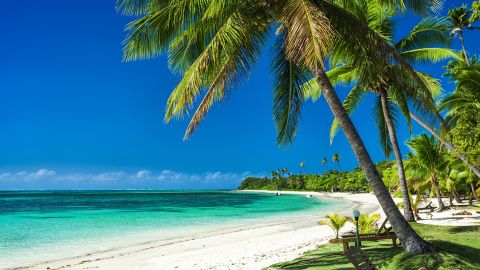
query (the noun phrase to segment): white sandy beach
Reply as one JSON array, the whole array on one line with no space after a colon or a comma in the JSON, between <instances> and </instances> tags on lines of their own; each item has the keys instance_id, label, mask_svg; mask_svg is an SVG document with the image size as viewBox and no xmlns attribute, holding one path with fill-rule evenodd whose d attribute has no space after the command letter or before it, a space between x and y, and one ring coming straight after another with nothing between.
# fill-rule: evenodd
<instances>
[{"instance_id":1,"label":"white sandy beach","mask_svg":"<svg viewBox=\"0 0 480 270\"><path fill-rule=\"evenodd\" d=\"M149 242L102 252L97 252L82 256L37 264L27 267L16 269L95 269L116 270L120 269L139 270L164 269L261 269L275 263L291 260L325 243L333 237L333 233L329 227L318 225L318 221L322 219L322 215L302 216L293 215L280 221L253 224L242 227L225 229L164 240L153 240ZM282 194L299 194L306 195L310 194L319 199L332 199L349 200L349 207L337 210L346 215L351 215L352 209L358 209L363 213L377 212L384 215L374 195L370 193L351 194L345 193L286 192ZM431 218L421 213L422 223L441 225L475 225L480 224L480 214L472 211L472 216L465 218L451 216L459 209L451 209L440 213L432 212ZM349 224L341 231L350 231L354 228ZM256 191L260 192L273 192L267 191Z\"/></svg>"},{"instance_id":2,"label":"white sandy beach","mask_svg":"<svg viewBox=\"0 0 480 270\"><path fill-rule=\"evenodd\" d=\"M322 219L323 215L313 216L295 216L287 217L280 221L256 224L239 228L218 230L207 233L197 234L186 237L155 241L121 248L108 251L92 253L88 255L36 264L20 269L105 269L109 270L128 269L142 270L153 269L261 269L272 264L293 259L312 249L327 242L334 234L328 226L319 226L318 221ZM333 198L351 201L349 207L344 209L338 209L340 213L349 214L355 208L366 213L378 211L379 207L376 198L370 194L351 194L339 193L327 194L312 192L284 192L282 193L311 194L317 198L329 199ZM347 226L345 230L353 229Z\"/></svg>"}]
</instances>

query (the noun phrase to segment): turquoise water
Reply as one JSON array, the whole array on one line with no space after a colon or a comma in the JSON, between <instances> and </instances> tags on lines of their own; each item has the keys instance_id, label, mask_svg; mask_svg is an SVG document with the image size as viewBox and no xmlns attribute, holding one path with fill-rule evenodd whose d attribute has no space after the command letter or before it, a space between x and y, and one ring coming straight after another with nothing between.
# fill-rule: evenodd
<instances>
[{"instance_id":1,"label":"turquoise water","mask_svg":"<svg viewBox=\"0 0 480 270\"><path fill-rule=\"evenodd\" d=\"M311 199L298 195L289 195L275 196L271 194L216 191L64 191L51 191L49 192L0 192L0 262L8 262L2 265L10 266L41 259L56 258L52 253L68 254L72 247L94 245L105 239L125 239L128 235L143 234L158 237L174 237L173 232L183 228L194 228L199 226L225 224L237 221L246 222L261 218L288 214L330 209L338 206L341 202ZM138 241L148 239L138 237ZM159 234L152 234L153 230Z\"/></svg>"}]
</instances>

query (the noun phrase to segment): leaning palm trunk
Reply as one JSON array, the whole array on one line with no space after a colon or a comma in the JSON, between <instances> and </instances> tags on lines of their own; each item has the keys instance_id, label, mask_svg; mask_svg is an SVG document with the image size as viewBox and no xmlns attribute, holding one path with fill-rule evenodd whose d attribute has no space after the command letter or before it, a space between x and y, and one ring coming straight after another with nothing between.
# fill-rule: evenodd
<instances>
[{"instance_id":1,"label":"leaning palm trunk","mask_svg":"<svg viewBox=\"0 0 480 270\"><path fill-rule=\"evenodd\" d=\"M462 203L462 201L457 192L455 191L451 192L453 193L453 196L456 202L458 203Z\"/></svg>"},{"instance_id":2,"label":"leaning palm trunk","mask_svg":"<svg viewBox=\"0 0 480 270\"><path fill-rule=\"evenodd\" d=\"M432 247L415 232L402 215L389 193L368 153L364 144L341 102L336 94L330 81L324 71L318 69L314 71L315 77L326 100L330 108L345 134L351 146L358 161L370 184L375 195L393 228L398 237L402 243L405 251L413 253L426 253L431 251Z\"/></svg>"},{"instance_id":3,"label":"leaning palm trunk","mask_svg":"<svg viewBox=\"0 0 480 270\"><path fill-rule=\"evenodd\" d=\"M474 197L478 202L479 198L476 193L476 189L474 183L472 182L474 181L470 182L470 185L473 197Z\"/></svg>"},{"instance_id":4,"label":"leaning palm trunk","mask_svg":"<svg viewBox=\"0 0 480 270\"><path fill-rule=\"evenodd\" d=\"M404 216L407 221L415 221L412 209L411 204L406 178L403 161L400 149L398 144L396 132L391 119L390 114L388 107L387 94L385 89L381 89L380 94L382 105L382 109L385 120L387 126L390 139L395 156L399 177L400 189L402 194L404 205Z\"/></svg>"},{"instance_id":5,"label":"leaning palm trunk","mask_svg":"<svg viewBox=\"0 0 480 270\"><path fill-rule=\"evenodd\" d=\"M470 66L470 64L467 52L465 46L465 44L463 34L463 30L460 30L459 33L459 38L461 42L463 54L464 54L466 64L468 65L466 66Z\"/></svg>"},{"instance_id":6,"label":"leaning palm trunk","mask_svg":"<svg viewBox=\"0 0 480 270\"><path fill-rule=\"evenodd\" d=\"M438 202L438 211L441 211L445 209L445 205L443 204L441 192L439 186L438 181L435 175L431 179L432 184L435 190Z\"/></svg>"},{"instance_id":7,"label":"leaning palm trunk","mask_svg":"<svg viewBox=\"0 0 480 270\"><path fill-rule=\"evenodd\" d=\"M430 133L438 139L449 151L454 153L466 166L478 177L480 177L480 169L475 166L469 162L467 157L466 154L457 150L452 143L443 138L435 129L426 123L413 113L410 113L411 118L413 119Z\"/></svg>"}]
</instances>

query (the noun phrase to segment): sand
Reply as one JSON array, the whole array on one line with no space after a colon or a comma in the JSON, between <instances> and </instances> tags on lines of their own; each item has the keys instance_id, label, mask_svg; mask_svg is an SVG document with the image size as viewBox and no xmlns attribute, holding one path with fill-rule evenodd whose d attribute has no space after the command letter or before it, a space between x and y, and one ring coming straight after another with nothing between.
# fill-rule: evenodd
<instances>
[{"instance_id":1,"label":"sand","mask_svg":"<svg viewBox=\"0 0 480 270\"><path fill-rule=\"evenodd\" d=\"M199 233L186 237L155 241L132 245L101 252L86 252L84 256L34 264L20 269L65 269L99 269L112 270L125 269L134 270L167 269L261 269L275 263L291 260L325 243L334 236L333 232L329 227L317 225L323 216L292 215L283 219L252 224L238 228L232 228L216 230L206 233ZM351 213L353 208L368 213L377 211L379 207L375 198L370 194L360 194L301 192L282 192L306 195L311 193L315 198L324 199L341 199L350 201L347 208L338 210L346 215ZM343 231L351 231L354 227L350 225L344 227Z\"/></svg>"}]
</instances>

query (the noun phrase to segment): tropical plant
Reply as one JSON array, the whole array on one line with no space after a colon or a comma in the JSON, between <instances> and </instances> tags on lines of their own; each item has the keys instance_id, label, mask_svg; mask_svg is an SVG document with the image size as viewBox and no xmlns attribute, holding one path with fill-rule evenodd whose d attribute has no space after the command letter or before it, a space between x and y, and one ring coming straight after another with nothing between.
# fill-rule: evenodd
<instances>
[{"instance_id":1,"label":"tropical plant","mask_svg":"<svg viewBox=\"0 0 480 270\"><path fill-rule=\"evenodd\" d=\"M446 177L446 173L449 163L449 157L441 144L437 142L433 136L428 137L425 133L415 137L406 143L413 153L410 153L406 168L407 168L410 177L420 185L424 185L430 183L436 194L438 202L438 210L442 211L445 207L442 200L442 196L440 188L440 180Z\"/></svg>"},{"instance_id":2,"label":"tropical plant","mask_svg":"<svg viewBox=\"0 0 480 270\"><path fill-rule=\"evenodd\" d=\"M323 158L321 163L322 167L325 167L327 163L328 162L326 157Z\"/></svg>"},{"instance_id":3,"label":"tropical plant","mask_svg":"<svg viewBox=\"0 0 480 270\"><path fill-rule=\"evenodd\" d=\"M450 192L451 196L452 199L453 196L458 203L462 203L462 201L458 195L457 191L462 190L469 189L465 187L468 186L469 172L468 170L461 170L462 166L458 164L452 164L455 166L450 171L446 180L445 185L446 189Z\"/></svg>"},{"instance_id":4,"label":"tropical plant","mask_svg":"<svg viewBox=\"0 0 480 270\"><path fill-rule=\"evenodd\" d=\"M321 225L326 225L330 227L334 232L335 234L335 238L338 239L339 237L339 233L340 229L344 226L347 221L346 217L341 215L338 213L331 213L326 215L327 220L318 222Z\"/></svg>"},{"instance_id":5,"label":"tropical plant","mask_svg":"<svg viewBox=\"0 0 480 270\"><path fill-rule=\"evenodd\" d=\"M421 204L423 201L421 194L425 193L425 190L419 190L415 198L409 193L410 199L411 203L412 202L411 206L416 220L417 220L421 219L419 215L420 208ZM400 208L404 208L404 203L402 202L400 203L399 203L396 205Z\"/></svg>"},{"instance_id":6,"label":"tropical plant","mask_svg":"<svg viewBox=\"0 0 480 270\"><path fill-rule=\"evenodd\" d=\"M193 115L186 132L186 139L194 132L213 104L225 98L240 80L247 78L273 28L277 28L277 38L273 48L274 105L273 110L279 145L292 143L297 128L301 105L304 99L304 92L301 86L311 77L315 78L331 110L345 133L378 200L407 252L421 253L431 251L431 246L420 238L401 215L383 182L356 129L341 103L326 73L325 61L332 47L343 47L344 52L350 52L352 63L368 62L372 55L380 55L389 62L395 62L409 70L407 64L387 42L345 7L351 1L329 0L322 1L310 0L290 0L274 1L252 0L217 0L213 1L193 0L174 0L156 1L118 0L117 8L126 15L138 16L126 27L129 33L125 42L124 59L128 61L155 57L164 52L169 51L169 65L174 72L183 75L182 79L168 99L165 117L167 122L173 118L180 118L188 113L203 88L206 92ZM440 8L442 0L423 1L383 0L375 2L396 9L410 9L420 13L426 13ZM411 70L410 74L415 80L416 76ZM383 68L378 64L377 69Z\"/></svg>"},{"instance_id":7,"label":"tropical plant","mask_svg":"<svg viewBox=\"0 0 480 270\"><path fill-rule=\"evenodd\" d=\"M464 5L454 8L448 12L448 20L452 23L453 29L451 32L451 36L454 37L458 36L460 40L465 60L468 66L469 64L469 59L464 40L463 31L465 29L471 30L476 29L480 29L477 27L473 27L472 24L479 20L480 8L480 2L476 2L472 3L472 7L471 9Z\"/></svg>"},{"instance_id":8,"label":"tropical plant","mask_svg":"<svg viewBox=\"0 0 480 270\"><path fill-rule=\"evenodd\" d=\"M399 176L397 166L398 165L394 165L382 171L382 177L387 187L389 188L390 192L395 192L399 187Z\"/></svg>"},{"instance_id":9,"label":"tropical plant","mask_svg":"<svg viewBox=\"0 0 480 270\"><path fill-rule=\"evenodd\" d=\"M336 163L341 170L340 164L339 163L341 158L339 154L338 153L334 153L336 154L333 154L332 159L332 161Z\"/></svg>"},{"instance_id":10,"label":"tropical plant","mask_svg":"<svg viewBox=\"0 0 480 270\"><path fill-rule=\"evenodd\" d=\"M379 221L381 217L379 213L373 213L369 215L365 214L360 214L358 221L359 233L361 234L365 234L376 233L378 230L378 221ZM356 224L356 222L354 218L349 216L348 221L354 225Z\"/></svg>"},{"instance_id":11,"label":"tropical plant","mask_svg":"<svg viewBox=\"0 0 480 270\"><path fill-rule=\"evenodd\" d=\"M439 108L443 110L447 111L447 118L449 125L453 127L451 134L452 143L460 152L455 155L460 159L469 161L465 165L480 179L480 172L477 166L480 164L480 130L479 126L480 122L480 87L480 65L476 57L473 57L470 66L466 66L464 61L451 61L446 67L446 71L445 76L450 78L452 82L456 83L456 88L454 92L446 96L442 101Z\"/></svg>"}]
</instances>

